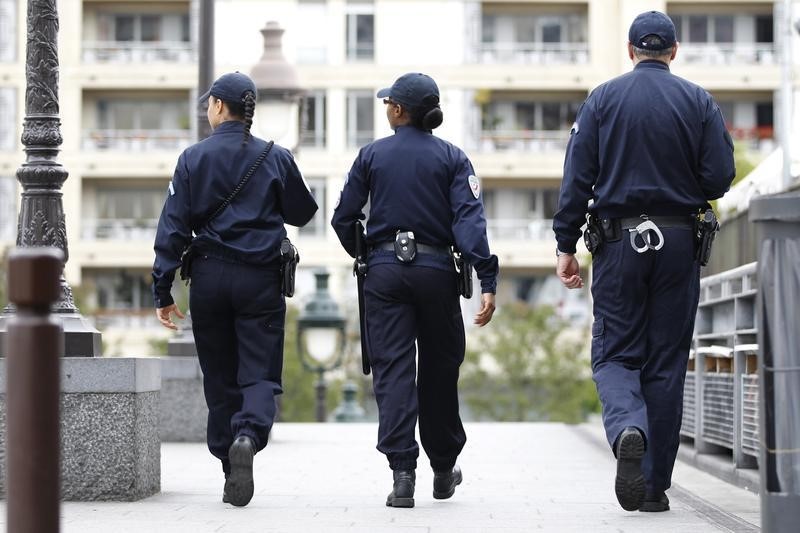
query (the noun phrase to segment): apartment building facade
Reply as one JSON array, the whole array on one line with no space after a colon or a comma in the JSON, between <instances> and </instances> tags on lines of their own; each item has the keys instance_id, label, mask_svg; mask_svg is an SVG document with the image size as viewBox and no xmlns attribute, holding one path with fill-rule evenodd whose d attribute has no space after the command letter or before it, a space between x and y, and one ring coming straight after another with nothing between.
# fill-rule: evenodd
<instances>
[{"instance_id":1,"label":"apartment building facade","mask_svg":"<svg viewBox=\"0 0 800 533\"><path fill-rule=\"evenodd\" d=\"M666 11L675 21L681 46L672 71L706 87L718 99L740 149L766 154L776 145L779 118L780 34L776 29L781 1L520 0L217 0L215 22L215 72L248 71L259 59L264 45L259 31L269 19L278 21L284 29L283 50L306 90L296 151L298 162L321 208L309 226L291 232L302 252L297 303L312 290L312 270L323 265L331 270L332 291L348 310L355 306L350 259L341 249L328 223L346 174L361 145L391 133L375 92L408 70L430 73L440 85L445 122L435 133L466 149L482 181L492 249L501 260L500 303L517 300L555 305L563 316L580 322L589 319L587 292L566 292L553 276L554 244L550 221L555 211L568 132L581 102L596 85L631 68L625 50L627 27L635 15L650 8ZM66 278L79 289L85 307L98 317L98 327L137 333L140 339L158 331L152 319L149 279L154 228L178 153L193 140L196 123L197 0L157 2L138 0L61 0L60 9L61 108L63 143L60 159L70 174L63 190L70 249ZM0 242L14 242L18 187L13 173L24 159L19 141L24 113L25 5L21 0L0 0Z\"/></svg>"}]
</instances>

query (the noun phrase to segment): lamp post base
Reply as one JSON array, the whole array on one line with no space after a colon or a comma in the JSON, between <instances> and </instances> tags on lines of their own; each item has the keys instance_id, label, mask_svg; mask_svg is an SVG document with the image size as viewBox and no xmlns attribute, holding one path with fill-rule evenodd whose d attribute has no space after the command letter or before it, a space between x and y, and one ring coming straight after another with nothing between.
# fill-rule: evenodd
<instances>
[{"instance_id":1,"label":"lamp post base","mask_svg":"<svg viewBox=\"0 0 800 533\"><path fill-rule=\"evenodd\" d=\"M100 357L102 353L101 335L87 319L77 312L53 313L52 318L61 322L64 334L64 352L61 357ZM8 321L16 314L7 312L0 314L0 357L5 357L7 328Z\"/></svg>"}]
</instances>

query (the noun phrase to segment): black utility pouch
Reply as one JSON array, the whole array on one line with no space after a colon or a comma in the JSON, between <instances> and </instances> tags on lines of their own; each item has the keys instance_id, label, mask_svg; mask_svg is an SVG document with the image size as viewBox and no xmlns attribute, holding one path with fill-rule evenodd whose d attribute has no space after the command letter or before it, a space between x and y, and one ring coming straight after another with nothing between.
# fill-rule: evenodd
<instances>
[{"instance_id":1,"label":"black utility pouch","mask_svg":"<svg viewBox=\"0 0 800 533\"><path fill-rule=\"evenodd\" d=\"M459 294L466 299L470 299L473 293L473 288L472 273L473 269L471 264L467 263L464 259L463 254L456 249L452 249L452 255L457 275L457 289Z\"/></svg>"},{"instance_id":2,"label":"black utility pouch","mask_svg":"<svg viewBox=\"0 0 800 533\"><path fill-rule=\"evenodd\" d=\"M193 245L191 242L183 251L181 255L180 262L180 268L179 273L180 279L187 282L188 285L191 275L191 269L192 263L194 256L194 252Z\"/></svg>"},{"instance_id":3,"label":"black utility pouch","mask_svg":"<svg viewBox=\"0 0 800 533\"><path fill-rule=\"evenodd\" d=\"M281 243L280 251L281 257L281 292L284 297L293 297L295 290L295 284L296 268L300 259L298 250L287 237Z\"/></svg>"},{"instance_id":4,"label":"black utility pouch","mask_svg":"<svg viewBox=\"0 0 800 533\"><path fill-rule=\"evenodd\" d=\"M703 214L699 215L696 221L696 258L700 263L701 266L706 266L710 259L712 247L716 234L720 228L719 223L712 209L707 209Z\"/></svg>"},{"instance_id":5,"label":"black utility pouch","mask_svg":"<svg viewBox=\"0 0 800 533\"><path fill-rule=\"evenodd\" d=\"M409 263L413 261L417 252L417 248L414 233L410 231L404 232L398 231L394 243L394 249L397 259L404 263Z\"/></svg>"},{"instance_id":6,"label":"black utility pouch","mask_svg":"<svg viewBox=\"0 0 800 533\"><path fill-rule=\"evenodd\" d=\"M620 240L622 236L621 225L619 219L600 219L599 224L602 231L603 242L615 242Z\"/></svg>"},{"instance_id":7,"label":"black utility pouch","mask_svg":"<svg viewBox=\"0 0 800 533\"><path fill-rule=\"evenodd\" d=\"M604 239L603 233L598 220L594 215L587 215L587 224L583 234L584 242L588 251L593 254L598 251L602 244Z\"/></svg>"}]
</instances>

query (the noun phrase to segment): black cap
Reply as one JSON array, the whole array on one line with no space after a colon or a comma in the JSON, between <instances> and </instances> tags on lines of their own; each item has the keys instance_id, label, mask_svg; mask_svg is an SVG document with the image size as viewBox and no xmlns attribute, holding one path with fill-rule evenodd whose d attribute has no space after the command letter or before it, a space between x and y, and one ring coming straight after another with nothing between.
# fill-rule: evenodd
<instances>
[{"instance_id":1,"label":"black cap","mask_svg":"<svg viewBox=\"0 0 800 533\"><path fill-rule=\"evenodd\" d=\"M204 93L199 99L200 103L207 101L208 97L212 95L224 101L237 103L242 101L245 93L250 91L256 94L256 87L252 79L246 75L236 71L236 72L224 74L214 81L209 90Z\"/></svg>"},{"instance_id":2,"label":"black cap","mask_svg":"<svg viewBox=\"0 0 800 533\"><path fill-rule=\"evenodd\" d=\"M377 94L378 98L389 98L398 103L411 107L434 106L439 103L439 89L435 82L431 77L421 73L407 73L396 80L390 88L381 89Z\"/></svg>"},{"instance_id":3,"label":"black cap","mask_svg":"<svg viewBox=\"0 0 800 533\"><path fill-rule=\"evenodd\" d=\"M637 16L631 25L629 31L629 41L634 47L647 50L665 50L673 47L676 42L676 38L675 27L672 21L666 14L656 11L648 11ZM643 39L650 35L656 35L661 39L662 43L658 45L649 44Z\"/></svg>"}]
</instances>

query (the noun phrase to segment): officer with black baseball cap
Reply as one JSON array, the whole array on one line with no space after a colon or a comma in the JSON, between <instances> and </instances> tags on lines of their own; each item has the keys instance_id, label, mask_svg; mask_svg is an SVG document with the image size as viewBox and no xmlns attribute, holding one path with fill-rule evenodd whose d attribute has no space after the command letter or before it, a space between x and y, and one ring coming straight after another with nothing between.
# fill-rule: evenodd
<instances>
[{"instance_id":1,"label":"officer with black baseball cap","mask_svg":"<svg viewBox=\"0 0 800 533\"><path fill-rule=\"evenodd\" d=\"M663 12L649 11L636 16L629 30L628 54L634 69L595 88L580 108L567 147L558 208L553 225L557 242L557 274L568 289L579 289L584 285L574 253L591 204L585 242L592 253L592 291L594 311L591 356L593 375L601 402L607 439L617 459L615 492L624 510L663 511L669 510L668 490L679 442L684 382L698 301L700 262L696 253L697 215L711 208L708 202L725 194L735 174L733 145L719 107L706 90L669 72L678 47L674 24Z\"/></svg>"},{"instance_id":2,"label":"officer with black baseball cap","mask_svg":"<svg viewBox=\"0 0 800 533\"><path fill-rule=\"evenodd\" d=\"M481 308L473 321L481 327L489 322L494 311L498 260L489 250L480 183L469 160L461 149L431 134L443 122L438 85L430 76L412 71L398 78L391 86L376 93L386 106L387 119L395 134L366 145L360 151L348 175L331 222L346 252L356 257L355 223L365 218L364 205L371 200L365 240L370 249L364 291L367 336L379 417L378 450L386 455L393 473L393 488L385 504L390 507L414 507L415 473L419 451L414 429L418 418L421 443L434 470L433 498L450 499L463 476L455 462L467 440L459 414L457 383L465 352L465 336L451 246L456 246L476 271L481 285Z\"/></svg>"},{"instance_id":3,"label":"officer with black baseball cap","mask_svg":"<svg viewBox=\"0 0 800 533\"><path fill-rule=\"evenodd\" d=\"M301 227L311 219L318 208L289 150L250 135L256 100L256 87L250 77L238 71L220 76L200 99L208 104L207 117L214 133L184 151L179 157L158 225L154 244L153 289L157 318L166 328L177 329L170 314L185 318L171 296L171 288L177 268L191 276L190 307L194 337L204 380L204 391L208 409L207 445L212 454L220 460L225 477L222 502L244 507L254 495L253 456L266 446L276 411L275 397L282 393L281 380L284 341L285 301L281 291L281 246L286 236L285 223ZM191 257L191 272L186 272ZM189 253L183 254L191 242Z\"/></svg>"}]
</instances>

